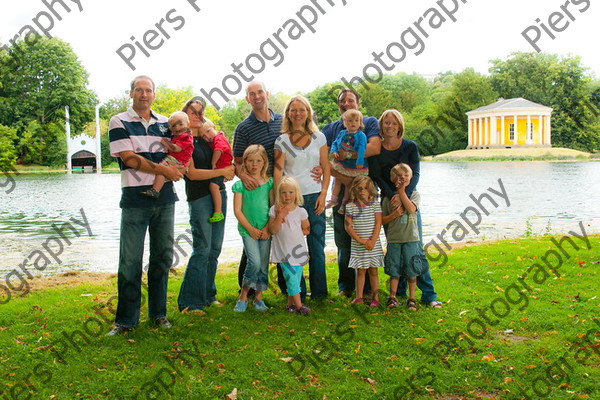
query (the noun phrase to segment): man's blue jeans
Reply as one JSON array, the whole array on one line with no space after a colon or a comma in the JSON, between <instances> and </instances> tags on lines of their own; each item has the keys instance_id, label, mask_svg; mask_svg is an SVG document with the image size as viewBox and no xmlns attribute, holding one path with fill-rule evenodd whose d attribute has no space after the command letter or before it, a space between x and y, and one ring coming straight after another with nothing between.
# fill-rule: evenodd
<instances>
[{"instance_id":1,"label":"man's blue jeans","mask_svg":"<svg viewBox=\"0 0 600 400\"><path fill-rule=\"evenodd\" d=\"M211 223L207 220L213 215L213 205L211 196L207 195L188 203L193 240L193 250L186 269L178 297L178 307L180 311L184 309L193 310L201 310L216 300L216 288L215 279L219 256L222 248L225 226L225 219L216 223ZM223 210L224 217L226 215L227 196L225 191L221 191Z\"/></svg>"},{"instance_id":2,"label":"man's blue jeans","mask_svg":"<svg viewBox=\"0 0 600 400\"><path fill-rule=\"evenodd\" d=\"M166 298L169 269L172 265L173 255L174 229L174 203L162 206L146 208L123 208L121 218L120 245L118 281L118 302L116 314L115 325L131 328L138 324L140 315L142 267L145 235L148 230L150 237L148 275L148 315L150 319L166 317Z\"/></svg>"}]
</instances>

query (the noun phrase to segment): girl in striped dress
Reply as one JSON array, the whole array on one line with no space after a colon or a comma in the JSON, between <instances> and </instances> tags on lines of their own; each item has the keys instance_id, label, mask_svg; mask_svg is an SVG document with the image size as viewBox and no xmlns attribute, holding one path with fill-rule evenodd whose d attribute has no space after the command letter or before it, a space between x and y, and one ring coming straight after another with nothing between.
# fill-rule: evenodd
<instances>
[{"instance_id":1,"label":"girl in striped dress","mask_svg":"<svg viewBox=\"0 0 600 400\"><path fill-rule=\"evenodd\" d=\"M371 179L366 176L358 176L352 182L349 203L347 204L345 218L345 228L351 238L351 256L348 268L356 268L356 298L351 302L355 304L363 303L363 292L365 281L365 276L368 270L373 297L370 306L375 307L379 306L378 295L379 286L378 279L378 268L384 265L384 256L379 237L382 224L382 210L377 200L377 192Z\"/></svg>"}]
</instances>

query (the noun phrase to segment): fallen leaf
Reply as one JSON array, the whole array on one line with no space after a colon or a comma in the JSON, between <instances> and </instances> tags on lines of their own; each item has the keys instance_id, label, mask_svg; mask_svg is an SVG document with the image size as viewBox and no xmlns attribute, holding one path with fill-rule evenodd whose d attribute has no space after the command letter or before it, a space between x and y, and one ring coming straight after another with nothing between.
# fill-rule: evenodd
<instances>
[{"instance_id":1,"label":"fallen leaf","mask_svg":"<svg viewBox=\"0 0 600 400\"><path fill-rule=\"evenodd\" d=\"M482 357L482 361L494 361L495 359L493 354L492 353L488 353L488 354Z\"/></svg>"},{"instance_id":2,"label":"fallen leaf","mask_svg":"<svg viewBox=\"0 0 600 400\"><path fill-rule=\"evenodd\" d=\"M237 388L234 388L231 393L226 396L225 400L237 400Z\"/></svg>"},{"instance_id":3,"label":"fallen leaf","mask_svg":"<svg viewBox=\"0 0 600 400\"><path fill-rule=\"evenodd\" d=\"M355 352L357 355L360 351L361 346L359 342L357 349L356 347Z\"/></svg>"},{"instance_id":4,"label":"fallen leaf","mask_svg":"<svg viewBox=\"0 0 600 400\"><path fill-rule=\"evenodd\" d=\"M502 333L507 334L512 334L514 333L514 329L507 329Z\"/></svg>"},{"instance_id":5,"label":"fallen leaf","mask_svg":"<svg viewBox=\"0 0 600 400\"><path fill-rule=\"evenodd\" d=\"M295 359L292 357L286 357L278 359L286 363L292 362Z\"/></svg>"}]
</instances>

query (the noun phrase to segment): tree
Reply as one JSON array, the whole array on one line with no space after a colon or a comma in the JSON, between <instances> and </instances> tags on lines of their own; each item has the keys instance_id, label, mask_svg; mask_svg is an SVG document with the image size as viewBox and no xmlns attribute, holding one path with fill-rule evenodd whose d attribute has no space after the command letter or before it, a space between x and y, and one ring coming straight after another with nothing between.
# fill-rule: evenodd
<instances>
[{"instance_id":1,"label":"tree","mask_svg":"<svg viewBox=\"0 0 600 400\"><path fill-rule=\"evenodd\" d=\"M99 115L101 119L106 120L110 120L111 117L119 113L126 111L132 104L130 99L129 92L126 92L120 96L111 98L102 104L99 111Z\"/></svg>"},{"instance_id":2,"label":"tree","mask_svg":"<svg viewBox=\"0 0 600 400\"><path fill-rule=\"evenodd\" d=\"M590 111L588 105L592 99L590 91L591 80L587 74L587 69L581 65L580 57L564 57L560 58L556 55L540 53L512 53L510 57L504 61L496 59L491 61L493 65L490 69L492 85L499 95L506 98L521 97L553 108L552 123L552 140L554 145L570 147L590 151L598 147L599 133L594 127L596 120L595 116Z\"/></svg>"},{"instance_id":3,"label":"tree","mask_svg":"<svg viewBox=\"0 0 600 400\"><path fill-rule=\"evenodd\" d=\"M229 101L219 112L221 117L220 122L221 128L225 133L230 142L232 141L235 128L247 115L250 111L251 108L244 99Z\"/></svg>"},{"instance_id":4,"label":"tree","mask_svg":"<svg viewBox=\"0 0 600 400\"><path fill-rule=\"evenodd\" d=\"M317 119L317 123L320 129L327 124L337 120L340 118L339 111L337 104L337 95L341 89L345 87L341 82L336 82L332 83L328 83L315 89L307 95Z\"/></svg>"},{"instance_id":5,"label":"tree","mask_svg":"<svg viewBox=\"0 0 600 400\"><path fill-rule=\"evenodd\" d=\"M88 89L88 74L69 44L57 38L49 38L42 36L33 41L19 40L10 47L10 54L3 53L0 57L1 68L0 73L0 123L15 128L19 136L32 119L42 124L50 123L64 119L64 107L69 104L71 124L76 132L94 117L94 106L98 102L96 94Z\"/></svg>"},{"instance_id":6,"label":"tree","mask_svg":"<svg viewBox=\"0 0 600 400\"><path fill-rule=\"evenodd\" d=\"M191 98L194 97L194 89L190 86L176 89L172 89L163 84L160 84L155 91L156 96L152 106L152 110L167 117L172 113L181 109L186 102Z\"/></svg>"},{"instance_id":7,"label":"tree","mask_svg":"<svg viewBox=\"0 0 600 400\"><path fill-rule=\"evenodd\" d=\"M6 171L12 168L16 164L17 154L15 142L17 138L16 130L0 124L0 171Z\"/></svg>"},{"instance_id":8,"label":"tree","mask_svg":"<svg viewBox=\"0 0 600 400\"><path fill-rule=\"evenodd\" d=\"M19 142L19 150L24 164L35 164L55 166L65 166L67 154L66 137L64 129L59 125L54 122L43 124L36 120L32 120L24 131Z\"/></svg>"}]
</instances>

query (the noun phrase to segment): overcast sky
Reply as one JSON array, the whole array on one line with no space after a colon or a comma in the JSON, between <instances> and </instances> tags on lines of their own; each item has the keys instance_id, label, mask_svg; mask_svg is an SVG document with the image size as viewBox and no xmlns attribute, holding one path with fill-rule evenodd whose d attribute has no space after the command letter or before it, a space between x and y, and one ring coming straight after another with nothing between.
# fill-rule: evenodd
<instances>
[{"instance_id":1,"label":"overcast sky","mask_svg":"<svg viewBox=\"0 0 600 400\"><path fill-rule=\"evenodd\" d=\"M430 75L449 70L459 71L469 66L482 73L488 73L490 59L505 58L513 51L535 51L521 33L526 30L532 42L544 52L580 56L583 64L596 76L600 70L600 53L597 48L600 5L581 0L506 0L502 1L468 0L421 1L347 0L301 0L209 1L177 0L166 2L155 0L103 1L63 0L70 13L56 0L53 8L62 20L52 13L42 0L20 0L3 6L0 15L0 42L5 43L29 25L38 30L35 20L46 29L53 23L49 33L70 43L90 75L90 86L104 101L123 93L132 77L138 74L147 74L173 88L191 85L197 92L223 86L223 78L233 74L226 82L231 92L237 93L237 80L244 84L244 77L252 75L245 63L250 54L250 68L260 69L265 62L264 71L253 75L266 82L269 91L289 93L309 91L324 83L363 74L363 68L370 63L389 69L388 73L406 72ZM407 55L400 61L392 62L385 50L389 48L390 56L400 60L403 49ZM116 53L118 48L134 67L135 71ZM231 63L244 64L234 73ZM376 64L373 53L384 53ZM135 46L132 35L144 50ZM377 73L371 66L368 73ZM242 98L241 93L230 97Z\"/></svg>"}]
</instances>

